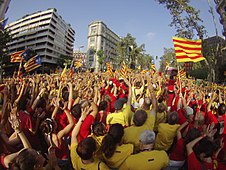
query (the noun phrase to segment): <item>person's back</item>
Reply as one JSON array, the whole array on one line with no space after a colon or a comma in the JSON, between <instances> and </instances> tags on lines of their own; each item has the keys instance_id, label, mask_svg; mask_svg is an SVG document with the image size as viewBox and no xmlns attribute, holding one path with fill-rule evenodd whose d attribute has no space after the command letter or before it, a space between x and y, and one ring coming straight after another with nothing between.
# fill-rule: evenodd
<instances>
[{"instance_id":1,"label":"person's back","mask_svg":"<svg viewBox=\"0 0 226 170\"><path fill-rule=\"evenodd\" d=\"M119 169L122 170L148 170L152 169L155 170L159 170L167 167L169 162L169 159L167 153L164 151L153 150L153 146L155 145L155 132L154 134L153 130L145 130L140 134L139 139L140 143L139 152L139 153L132 155L129 156L124 162Z\"/></svg>"},{"instance_id":2,"label":"person's back","mask_svg":"<svg viewBox=\"0 0 226 170\"><path fill-rule=\"evenodd\" d=\"M163 168L167 167L169 160L167 153L165 151L151 150L153 151L148 151L142 152L132 155L128 157L120 168L120 170L155 170L159 170Z\"/></svg>"},{"instance_id":3,"label":"person's back","mask_svg":"<svg viewBox=\"0 0 226 170\"><path fill-rule=\"evenodd\" d=\"M171 146L173 142L174 138L176 135L177 129L178 129L180 125L175 123L178 121L178 116L177 112L173 112L168 115L168 123L160 123L158 128L158 132L155 143L155 149L159 150L163 150L167 151Z\"/></svg>"},{"instance_id":4,"label":"person's back","mask_svg":"<svg viewBox=\"0 0 226 170\"><path fill-rule=\"evenodd\" d=\"M123 143L132 143L134 146L136 152L139 148L139 137L141 133L145 130L153 130L155 119L154 115L151 114L146 112L146 111L140 109L136 111L133 118L133 125L124 129Z\"/></svg>"}]
</instances>

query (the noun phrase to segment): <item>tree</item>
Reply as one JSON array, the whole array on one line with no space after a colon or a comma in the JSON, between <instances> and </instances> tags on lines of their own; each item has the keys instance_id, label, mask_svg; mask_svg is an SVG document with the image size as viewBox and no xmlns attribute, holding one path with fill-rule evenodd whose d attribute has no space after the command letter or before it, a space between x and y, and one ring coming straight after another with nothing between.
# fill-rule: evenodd
<instances>
[{"instance_id":1,"label":"tree","mask_svg":"<svg viewBox=\"0 0 226 170\"><path fill-rule=\"evenodd\" d=\"M223 76L220 74L221 70L220 71L223 61L223 59L224 57L222 52L224 47L225 47L225 40L220 37L215 37L215 39L217 43L211 44L208 41L208 39L204 41L203 42L203 46L202 51L204 56L206 57L208 69L210 74L209 74L207 79L210 81L214 82L218 82L221 78L219 77Z\"/></svg>"},{"instance_id":2,"label":"tree","mask_svg":"<svg viewBox=\"0 0 226 170\"><path fill-rule=\"evenodd\" d=\"M164 53L162 57L159 59L161 59L160 62L160 71L163 72L164 72L166 67L167 63L171 64L172 67L176 67L176 64L175 51L173 48L164 48Z\"/></svg>"},{"instance_id":3,"label":"tree","mask_svg":"<svg viewBox=\"0 0 226 170\"><path fill-rule=\"evenodd\" d=\"M98 62L100 65L100 69L102 73L103 70L103 64L104 64L107 57L105 54L106 53L102 50L98 50L96 53L96 54L98 57Z\"/></svg>"},{"instance_id":4,"label":"tree","mask_svg":"<svg viewBox=\"0 0 226 170\"><path fill-rule=\"evenodd\" d=\"M170 26L172 27L174 26L176 30L176 36L192 39L197 35L200 39L203 39L207 32L202 24L203 22L201 18L199 17L199 13L200 11L189 5L190 1L191 0L156 0L158 3L163 5L169 10L172 17L172 22L171 20ZM218 81L219 73L219 68L223 66L218 67L218 63L219 59L218 59L222 54L222 50L225 46L224 44L223 48L219 43L214 47L208 47L207 43L203 42L203 52L205 52L205 59L206 57L205 64L206 66L202 67L200 63L196 63L194 66L198 69L205 68L205 70L207 65L208 73L208 80L211 81ZM210 4L209 0L208 1L210 8L210 12L213 18L214 24L216 24L215 21L215 16L214 18L213 10ZM216 31L216 38L218 33L217 32L217 28Z\"/></svg>"},{"instance_id":5,"label":"tree","mask_svg":"<svg viewBox=\"0 0 226 170\"><path fill-rule=\"evenodd\" d=\"M139 65L142 70L145 69L150 69L150 64L152 63L153 59L153 57L149 54L144 53L140 53L137 57L137 61L138 67Z\"/></svg>"},{"instance_id":6,"label":"tree","mask_svg":"<svg viewBox=\"0 0 226 170\"><path fill-rule=\"evenodd\" d=\"M62 68L64 68L64 65L70 65L72 61L72 57L67 55L60 55L60 57L57 61L57 65L61 67Z\"/></svg>"},{"instance_id":7,"label":"tree","mask_svg":"<svg viewBox=\"0 0 226 170\"><path fill-rule=\"evenodd\" d=\"M190 0L156 0L158 3L163 5L169 10L172 17L172 20L170 24L171 27L175 27L177 33L176 36L192 39L195 35L195 32L193 31L196 31L197 35L200 39L202 39L206 33L205 27L202 24L203 20L199 17L199 13L200 11L189 5Z\"/></svg>"},{"instance_id":8,"label":"tree","mask_svg":"<svg viewBox=\"0 0 226 170\"><path fill-rule=\"evenodd\" d=\"M125 65L129 65L131 69L135 69L136 65L136 61L140 62L139 61L138 58L141 58L145 50L143 49L145 48L144 44L143 44L139 46L137 44L135 41L136 40L132 35L128 33L126 37L122 38L120 42L117 44L118 56L116 62L119 67L123 61L127 64Z\"/></svg>"}]
</instances>

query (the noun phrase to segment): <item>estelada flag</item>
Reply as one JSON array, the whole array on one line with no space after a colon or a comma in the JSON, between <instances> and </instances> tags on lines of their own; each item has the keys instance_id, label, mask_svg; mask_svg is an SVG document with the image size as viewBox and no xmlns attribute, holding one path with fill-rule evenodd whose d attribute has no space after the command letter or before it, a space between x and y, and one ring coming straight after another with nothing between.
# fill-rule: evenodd
<instances>
[{"instance_id":1,"label":"estelada flag","mask_svg":"<svg viewBox=\"0 0 226 170\"><path fill-rule=\"evenodd\" d=\"M192 40L183 38L173 37L174 46L176 55L176 58L177 62L198 62L204 60L206 59L203 57L201 52L202 48L202 41L201 39L197 40Z\"/></svg>"},{"instance_id":2,"label":"estelada flag","mask_svg":"<svg viewBox=\"0 0 226 170\"><path fill-rule=\"evenodd\" d=\"M20 55L22 54L26 51L24 50L19 51L15 52L10 55L11 59L11 62L21 62L22 59L23 61L23 57Z\"/></svg>"},{"instance_id":3,"label":"estelada flag","mask_svg":"<svg viewBox=\"0 0 226 170\"><path fill-rule=\"evenodd\" d=\"M31 58L24 64L24 68L26 72L29 72L41 66L41 57L38 55L36 55Z\"/></svg>"}]
</instances>

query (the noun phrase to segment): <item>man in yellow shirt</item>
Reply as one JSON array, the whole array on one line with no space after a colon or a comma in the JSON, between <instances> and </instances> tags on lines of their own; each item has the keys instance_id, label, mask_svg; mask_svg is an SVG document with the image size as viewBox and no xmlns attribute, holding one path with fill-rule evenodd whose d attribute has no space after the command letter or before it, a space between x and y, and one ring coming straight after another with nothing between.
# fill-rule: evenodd
<instances>
[{"instance_id":1,"label":"man in yellow shirt","mask_svg":"<svg viewBox=\"0 0 226 170\"><path fill-rule=\"evenodd\" d=\"M151 84L148 86L149 90L149 96L144 98L144 101L141 107L137 109L133 117L133 125L127 128L125 128L125 132L123 140L123 143L131 143L134 145L135 149L135 154L138 150L139 152L139 137L141 133L145 130L153 130L154 128L156 113L157 105L157 101L156 96L153 90L153 86ZM151 111L150 109L150 105L152 105Z\"/></svg>"},{"instance_id":2,"label":"man in yellow shirt","mask_svg":"<svg viewBox=\"0 0 226 170\"><path fill-rule=\"evenodd\" d=\"M146 130L142 132L139 139L140 139L140 153L135 154L130 156L127 158L119 169L122 170L159 170L167 167L169 162L169 159L167 153L164 151L153 150L153 148L155 141L155 133L151 130Z\"/></svg>"},{"instance_id":3,"label":"man in yellow shirt","mask_svg":"<svg viewBox=\"0 0 226 170\"><path fill-rule=\"evenodd\" d=\"M130 122L128 122L128 121L132 114L131 107L131 97L132 93L131 88L131 84L125 77L124 81L128 86L129 87L129 91L127 101L127 103L125 98L123 98L117 99L114 104L115 109L115 113L112 113L107 115L106 124L109 125L115 124L118 123L122 125L124 127L128 127ZM125 103L126 101L126 106L124 109L123 107Z\"/></svg>"},{"instance_id":4,"label":"man in yellow shirt","mask_svg":"<svg viewBox=\"0 0 226 170\"><path fill-rule=\"evenodd\" d=\"M158 132L155 143L155 149L158 150L163 150L168 151L173 143L174 139L176 135L177 130L180 126L179 124L175 124L178 122L178 113L175 111L168 114L168 123L160 123L158 128Z\"/></svg>"}]
</instances>

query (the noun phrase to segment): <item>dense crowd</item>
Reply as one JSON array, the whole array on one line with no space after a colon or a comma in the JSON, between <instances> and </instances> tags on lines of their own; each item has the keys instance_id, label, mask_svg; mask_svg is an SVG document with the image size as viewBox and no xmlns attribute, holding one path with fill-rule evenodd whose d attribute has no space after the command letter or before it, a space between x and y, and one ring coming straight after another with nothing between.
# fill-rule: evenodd
<instances>
[{"instance_id":1,"label":"dense crowd","mask_svg":"<svg viewBox=\"0 0 226 170\"><path fill-rule=\"evenodd\" d=\"M211 170L221 170L226 169L226 105L226 98L225 87L213 85L209 83L197 81L193 79L181 78L160 74L153 74L129 73L124 78L117 74L111 76L106 73L78 73L69 78L55 74L34 75L23 78L6 78L0 88L0 105L1 109L0 116L0 143L1 169L32 170L47 169L103 170L108 169L131 170L158 170L162 169L171 170L181 169L198 170L206 169Z\"/></svg>"}]
</instances>

